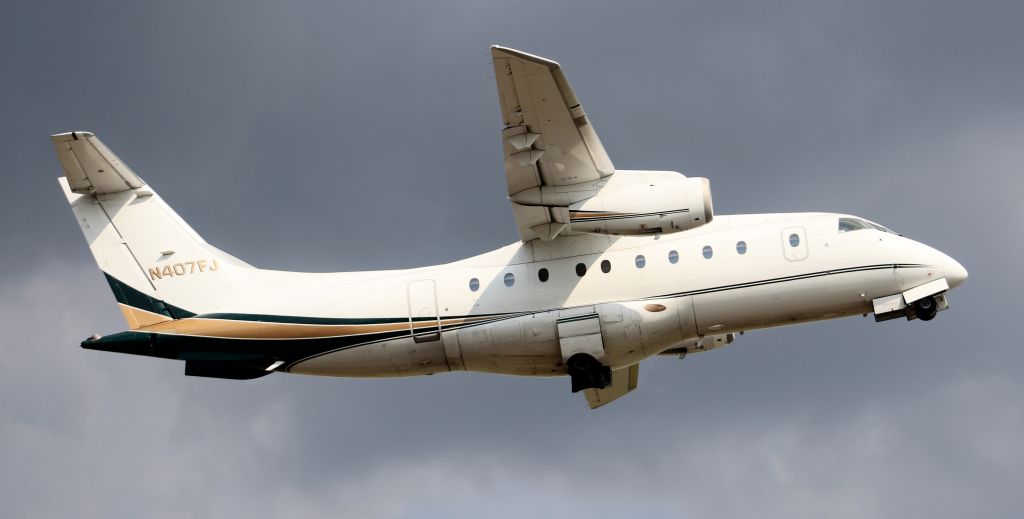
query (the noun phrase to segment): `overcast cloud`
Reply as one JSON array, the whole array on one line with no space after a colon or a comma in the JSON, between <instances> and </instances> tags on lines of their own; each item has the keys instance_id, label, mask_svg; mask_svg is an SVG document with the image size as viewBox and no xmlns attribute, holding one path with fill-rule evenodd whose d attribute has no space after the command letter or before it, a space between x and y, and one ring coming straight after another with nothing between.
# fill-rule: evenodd
<instances>
[{"instance_id":1,"label":"overcast cloud","mask_svg":"<svg viewBox=\"0 0 1024 519\"><path fill-rule=\"evenodd\" d=\"M0 129L6 198L0 206L0 497L6 517L407 517L584 515L596 517L1022 517L1024 480L1024 357L1018 337L1024 149L1024 4L1017 2L874 1L549 3L521 2L18 2L0 17ZM112 334L125 326L54 179L61 174L47 135L68 130L93 130L211 243L260 267L321 271L409 267L472 256L517 240L505 196L499 137L501 126L488 48L494 42L560 60L618 168L677 170L710 178L718 213L822 210L860 214L946 252L967 266L971 279L950 295L953 308L930 323L852 319L747 333L727 348L685 359L646 360L638 391L593 413L565 379L532 379L465 373L387 381L277 375L245 383L185 377L181 363L81 350L77 342L95 332Z\"/></svg>"}]
</instances>

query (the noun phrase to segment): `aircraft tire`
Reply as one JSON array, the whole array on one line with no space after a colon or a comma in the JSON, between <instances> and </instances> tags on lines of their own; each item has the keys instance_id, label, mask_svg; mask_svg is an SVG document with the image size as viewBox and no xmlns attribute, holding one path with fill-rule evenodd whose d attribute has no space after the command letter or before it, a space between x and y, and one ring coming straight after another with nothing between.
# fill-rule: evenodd
<instances>
[{"instance_id":1,"label":"aircraft tire","mask_svg":"<svg viewBox=\"0 0 1024 519\"><path fill-rule=\"evenodd\" d=\"M934 298L930 296L928 296L913 303L915 313L920 320L925 321L931 321L936 315L938 310L938 306Z\"/></svg>"},{"instance_id":2,"label":"aircraft tire","mask_svg":"<svg viewBox=\"0 0 1024 519\"><path fill-rule=\"evenodd\" d=\"M581 353L577 353L568 359L567 364L567 370L571 378L572 393L575 393L581 390L590 388L603 389L611 384L611 369L603 365L589 354Z\"/></svg>"},{"instance_id":3,"label":"aircraft tire","mask_svg":"<svg viewBox=\"0 0 1024 519\"><path fill-rule=\"evenodd\" d=\"M570 372L576 372L583 373L592 370L597 363L596 359L590 355L581 353L572 356L568 361L568 368Z\"/></svg>"}]
</instances>

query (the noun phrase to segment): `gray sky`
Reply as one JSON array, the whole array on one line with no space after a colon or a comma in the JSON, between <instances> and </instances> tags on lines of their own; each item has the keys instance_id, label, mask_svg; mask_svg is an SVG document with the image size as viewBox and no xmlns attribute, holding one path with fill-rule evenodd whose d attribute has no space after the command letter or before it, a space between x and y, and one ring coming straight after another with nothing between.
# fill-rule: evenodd
<instances>
[{"instance_id":1,"label":"gray sky","mask_svg":"<svg viewBox=\"0 0 1024 519\"><path fill-rule=\"evenodd\" d=\"M667 2L520 2L246 2L17 2L0 19L0 132L8 197L0 207L0 331L0 497L6 517L219 517L223 516L404 517L583 515L602 517L1021 517L1024 480L1024 358L1013 322L1019 309L1024 141L1024 4L1017 2ZM728 348L687 358L646 360L638 391L594 413L563 379L533 379L464 373L387 381L276 375L247 383L186 378L177 362L83 351L76 344L88 334L118 332L125 326L54 179L61 174L47 135L72 129L94 131L210 242L257 266L316 271L409 267L471 256L518 239L505 195L499 136L501 126L487 47L494 42L560 60L618 168L672 169L710 178L718 213L823 210L861 214L947 252L967 267L971 280L951 294L953 308L930 323L853 319L748 333Z\"/></svg>"}]
</instances>

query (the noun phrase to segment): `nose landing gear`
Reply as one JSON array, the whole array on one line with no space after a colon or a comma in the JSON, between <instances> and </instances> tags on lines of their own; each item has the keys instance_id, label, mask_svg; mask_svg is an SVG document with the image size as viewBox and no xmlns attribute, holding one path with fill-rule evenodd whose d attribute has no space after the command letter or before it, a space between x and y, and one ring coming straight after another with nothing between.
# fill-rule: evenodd
<instances>
[{"instance_id":1,"label":"nose landing gear","mask_svg":"<svg viewBox=\"0 0 1024 519\"><path fill-rule=\"evenodd\" d=\"M575 393L581 390L590 388L601 389L608 387L611 383L611 369L601 364L591 355L584 353L577 353L568 359L567 363L567 367L571 380L572 392Z\"/></svg>"},{"instance_id":2,"label":"nose landing gear","mask_svg":"<svg viewBox=\"0 0 1024 519\"><path fill-rule=\"evenodd\" d=\"M873 299L875 321L880 322L898 318L905 317L908 321L916 319L923 321L930 321L935 318L938 312L950 308L945 291L922 296L913 294L910 291L902 294L896 294L879 298Z\"/></svg>"}]
</instances>

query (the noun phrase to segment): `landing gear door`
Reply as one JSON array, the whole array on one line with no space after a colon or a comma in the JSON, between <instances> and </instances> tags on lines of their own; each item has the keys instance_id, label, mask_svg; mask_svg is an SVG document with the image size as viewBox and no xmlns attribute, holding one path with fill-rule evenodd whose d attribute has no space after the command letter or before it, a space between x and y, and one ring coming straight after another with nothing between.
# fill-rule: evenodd
<instances>
[{"instance_id":1,"label":"landing gear door","mask_svg":"<svg viewBox=\"0 0 1024 519\"><path fill-rule=\"evenodd\" d=\"M809 249L807 241L806 232L803 227L790 227L783 230L781 234L781 242L785 258L790 261L801 261L807 258Z\"/></svg>"},{"instance_id":2,"label":"landing gear door","mask_svg":"<svg viewBox=\"0 0 1024 519\"><path fill-rule=\"evenodd\" d=\"M410 331L416 343L437 341L441 338L438 308L435 285L433 280L422 280L409 283L408 288L408 298L410 323Z\"/></svg>"},{"instance_id":3,"label":"landing gear door","mask_svg":"<svg viewBox=\"0 0 1024 519\"><path fill-rule=\"evenodd\" d=\"M556 324L563 363L577 353L584 353L598 360L604 357L604 346L601 331L599 316L593 306L562 310Z\"/></svg>"}]
</instances>

